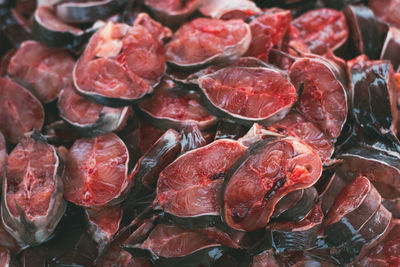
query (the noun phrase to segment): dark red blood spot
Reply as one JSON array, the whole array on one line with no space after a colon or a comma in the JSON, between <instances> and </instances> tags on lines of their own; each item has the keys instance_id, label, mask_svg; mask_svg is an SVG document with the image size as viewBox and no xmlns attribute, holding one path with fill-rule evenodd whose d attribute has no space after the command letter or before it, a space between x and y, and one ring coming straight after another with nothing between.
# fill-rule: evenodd
<instances>
[{"instance_id":1,"label":"dark red blood spot","mask_svg":"<svg viewBox=\"0 0 400 267\"><path fill-rule=\"evenodd\" d=\"M274 183L272 187L266 194L264 198L264 200L269 200L276 192L276 191L284 185L286 181L286 179L285 177L280 179L275 182Z\"/></svg>"},{"instance_id":2,"label":"dark red blood spot","mask_svg":"<svg viewBox=\"0 0 400 267\"><path fill-rule=\"evenodd\" d=\"M212 176L211 180L223 179L225 177L225 173L223 172L219 172L221 173L216 173L216 174Z\"/></svg>"},{"instance_id":3,"label":"dark red blood spot","mask_svg":"<svg viewBox=\"0 0 400 267\"><path fill-rule=\"evenodd\" d=\"M224 189L224 211L223 215L226 223L231 227L238 230L253 231L264 227L268 222L273 213L274 207L282 197L289 193L299 189L303 189L308 187L316 182L321 174L322 164L319 158L313 150L298 140L290 138L277 139L273 140L267 139L258 143L251 147L246 155L241 158L241 164L237 163L227 172L229 176L225 178ZM248 210L245 216L240 222L233 219L244 208ZM236 214L232 214L234 210Z\"/></svg>"},{"instance_id":4,"label":"dark red blood spot","mask_svg":"<svg viewBox=\"0 0 400 267\"><path fill-rule=\"evenodd\" d=\"M245 207L237 207L232 209L232 219L236 222L240 222L245 218L249 211L249 209Z\"/></svg>"}]
</instances>

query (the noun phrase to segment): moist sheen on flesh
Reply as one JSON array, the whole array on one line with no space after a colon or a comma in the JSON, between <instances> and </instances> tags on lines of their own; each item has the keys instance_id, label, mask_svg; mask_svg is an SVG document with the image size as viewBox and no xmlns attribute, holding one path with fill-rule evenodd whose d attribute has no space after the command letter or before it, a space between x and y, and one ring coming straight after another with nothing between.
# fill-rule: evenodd
<instances>
[{"instance_id":1,"label":"moist sheen on flesh","mask_svg":"<svg viewBox=\"0 0 400 267\"><path fill-rule=\"evenodd\" d=\"M231 58L233 59L242 56L247 50L251 40L251 34L249 26L240 20L234 20L224 21L216 19L198 18L180 27L175 33L171 41L166 46L166 55L167 61L175 65L183 67L189 67L205 65L214 61L219 61Z\"/></svg>"},{"instance_id":2,"label":"moist sheen on flesh","mask_svg":"<svg viewBox=\"0 0 400 267\"><path fill-rule=\"evenodd\" d=\"M60 117L83 135L93 135L118 130L126 121L129 114L129 107L119 108L113 108L104 106L88 100L82 96L72 87L65 88L59 95L57 105Z\"/></svg>"},{"instance_id":3,"label":"moist sheen on flesh","mask_svg":"<svg viewBox=\"0 0 400 267\"><path fill-rule=\"evenodd\" d=\"M330 138L334 140L339 136L347 117L347 96L343 85L335 74L335 73L328 63L316 58L302 58L294 63L290 69L290 78L297 90L301 92L300 98L297 107L301 114L308 120L312 122Z\"/></svg>"},{"instance_id":4,"label":"moist sheen on flesh","mask_svg":"<svg viewBox=\"0 0 400 267\"><path fill-rule=\"evenodd\" d=\"M14 82L10 78L0 77L0 106L2 107L0 110L0 128L7 140L15 145L21 137L22 139L24 133L29 131L34 128L38 130L42 128L44 121L44 110L42 105L34 95L26 89Z\"/></svg>"},{"instance_id":5,"label":"moist sheen on flesh","mask_svg":"<svg viewBox=\"0 0 400 267\"><path fill-rule=\"evenodd\" d=\"M230 118L237 119L243 123L251 124L250 121L262 123L273 122L283 118L289 111L292 105L296 102L297 98L296 90L283 74L276 70L271 68L226 67L214 73L201 77L197 82L211 105Z\"/></svg>"},{"instance_id":6,"label":"moist sheen on flesh","mask_svg":"<svg viewBox=\"0 0 400 267\"><path fill-rule=\"evenodd\" d=\"M277 203L282 197L291 192L309 187L315 183L321 175L322 169L322 163L318 155L307 145L298 139L290 138L284 138L273 140L267 139L254 145L228 172L224 185L223 196L223 217L226 223L231 227L238 230L251 231L259 229L266 226L273 213L274 208Z\"/></svg>"},{"instance_id":7,"label":"moist sheen on flesh","mask_svg":"<svg viewBox=\"0 0 400 267\"><path fill-rule=\"evenodd\" d=\"M160 174L157 186L157 195L155 203L161 206L163 210L173 215L181 217L191 217L205 215L219 215L221 207L220 198L221 190L224 178L224 174L227 170L245 152L246 148L236 141L225 139L220 139L206 146L191 151L181 156L164 169Z\"/></svg>"},{"instance_id":8,"label":"moist sheen on flesh","mask_svg":"<svg viewBox=\"0 0 400 267\"><path fill-rule=\"evenodd\" d=\"M164 79L159 86L155 88L155 92L151 98L143 99L138 105L140 109L158 122L158 125L163 125L179 129L188 124L195 124L199 126L199 128L206 128L211 126L216 122L216 118L207 112L207 110L201 105L200 96L197 92L179 88L178 85L171 80Z\"/></svg>"},{"instance_id":9,"label":"moist sheen on flesh","mask_svg":"<svg viewBox=\"0 0 400 267\"><path fill-rule=\"evenodd\" d=\"M192 14L196 11L200 4L202 4L203 0L166 0L162 1L154 0L145 0L144 3L150 10L155 19L160 22L167 26L174 28L178 27Z\"/></svg>"},{"instance_id":10,"label":"moist sheen on flesh","mask_svg":"<svg viewBox=\"0 0 400 267\"><path fill-rule=\"evenodd\" d=\"M142 25L135 25L132 27L126 24L108 22L105 26L98 30L92 37L82 55L75 65L73 73L74 84L79 91L96 101L114 107L127 105L134 100L141 98L146 94L152 92L154 86L158 84L161 77L165 70L165 63L163 43L155 33Z\"/></svg>"},{"instance_id":11,"label":"moist sheen on flesh","mask_svg":"<svg viewBox=\"0 0 400 267\"><path fill-rule=\"evenodd\" d=\"M198 232L190 230L185 230L176 225L158 224L141 246L144 249L150 250L153 254L159 256L167 258L182 257L204 248L215 246L217 245L215 242L211 241L204 235Z\"/></svg>"},{"instance_id":12,"label":"moist sheen on flesh","mask_svg":"<svg viewBox=\"0 0 400 267\"><path fill-rule=\"evenodd\" d=\"M118 231L122 217L122 209L120 205L114 205L116 206L104 207L101 209L85 209L88 222L88 231L91 235L94 240L99 244L100 248L104 248L104 246L110 242L114 234Z\"/></svg>"},{"instance_id":13,"label":"moist sheen on flesh","mask_svg":"<svg viewBox=\"0 0 400 267\"><path fill-rule=\"evenodd\" d=\"M358 267L367 266L394 266L400 262L400 252L398 248L399 244L398 245L398 240L400 236L400 220L393 220L390 231L386 237L380 242L373 247L367 252L365 257L359 259L354 265Z\"/></svg>"},{"instance_id":14,"label":"moist sheen on flesh","mask_svg":"<svg viewBox=\"0 0 400 267\"><path fill-rule=\"evenodd\" d=\"M250 26L252 35L252 40L246 55L251 56L257 57L267 62L268 62L268 55L269 51L272 47L276 45L282 40L290 26L290 23L292 18L291 13L287 10L283 10L275 8L267 10L261 15L256 18L250 22Z\"/></svg>"},{"instance_id":15,"label":"moist sheen on flesh","mask_svg":"<svg viewBox=\"0 0 400 267\"><path fill-rule=\"evenodd\" d=\"M38 132L33 132L29 136L25 136L11 152L7 161L6 173L2 195L2 205L1 209L2 221L5 227L10 234L19 241L25 244L31 245L40 243L47 239L52 233L57 224L63 215L66 205L62 196L62 186L61 176L63 169L54 147L48 144Z\"/></svg>"},{"instance_id":16,"label":"moist sheen on flesh","mask_svg":"<svg viewBox=\"0 0 400 267\"><path fill-rule=\"evenodd\" d=\"M363 226L378 210L382 199L380 195L367 178L361 175L345 186L336 198L335 202L326 216L323 229L328 241L331 245L338 246L343 244L348 239L352 238Z\"/></svg>"},{"instance_id":17,"label":"moist sheen on flesh","mask_svg":"<svg viewBox=\"0 0 400 267\"><path fill-rule=\"evenodd\" d=\"M32 87L33 91L43 103L48 103L57 98L59 92L63 89L72 85L72 70L75 62L72 56L65 50L46 47L45 45L35 41L27 41L22 43L20 47L11 59L8 68L8 72L12 78L22 82L30 87Z\"/></svg>"},{"instance_id":18,"label":"moist sheen on flesh","mask_svg":"<svg viewBox=\"0 0 400 267\"><path fill-rule=\"evenodd\" d=\"M307 121L301 114L292 111L282 120L266 128L269 130L275 131L281 134L296 137L302 140L315 150L318 154L323 162L324 163L328 163L333 153L334 148L333 144L327 136L320 130L316 127L314 123Z\"/></svg>"},{"instance_id":19,"label":"moist sheen on flesh","mask_svg":"<svg viewBox=\"0 0 400 267\"><path fill-rule=\"evenodd\" d=\"M342 12L327 8L323 8L319 9L315 9L305 13L293 21L292 25L298 29L301 37L305 40L306 44L311 52L317 54L324 54L327 48L333 49L333 50L341 46L346 40L348 36L348 30L344 14Z\"/></svg>"},{"instance_id":20,"label":"moist sheen on flesh","mask_svg":"<svg viewBox=\"0 0 400 267\"><path fill-rule=\"evenodd\" d=\"M129 154L125 145L119 137L112 133L108 133L94 138L85 138L77 140L70 149L68 155L66 163L66 171L63 178L64 184L64 197L75 204L87 207L91 207L102 206L109 203L113 200L117 201L123 192L130 184L127 173L128 169Z\"/></svg>"}]
</instances>

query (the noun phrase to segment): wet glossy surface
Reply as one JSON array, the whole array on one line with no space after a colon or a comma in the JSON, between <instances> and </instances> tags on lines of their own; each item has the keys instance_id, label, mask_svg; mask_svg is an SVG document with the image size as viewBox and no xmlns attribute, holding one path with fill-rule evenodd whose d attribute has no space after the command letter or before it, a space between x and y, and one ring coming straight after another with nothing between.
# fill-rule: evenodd
<instances>
[{"instance_id":1,"label":"wet glossy surface","mask_svg":"<svg viewBox=\"0 0 400 267\"><path fill-rule=\"evenodd\" d=\"M165 211L176 216L183 217L191 217L205 215L220 216L221 202L219 197L224 179L224 174L240 156L245 153L246 148L236 141L225 139L220 139L206 146L191 151L182 155L161 172L157 187L157 196L155 203Z\"/></svg>"},{"instance_id":2,"label":"wet glossy surface","mask_svg":"<svg viewBox=\"0 0 400 267\"><path fill-rule=\"evenodd\" d=\"M292 22L292 25L298 29L302 38L304 39L310 51L316 54L324 54L327 48L335 49L341 46L346 40L348 35L348 31L344 15L339 11L326 8L321 8L310 11L304 14Z\"/></svg>"},{"instance_id":3,"label":"wet glossy surface","mask_svg":"<svg viewBox=\"0 0 400 267\"><path fill-rule=\"evenodd\" d=\"M12 151L8 157L4 185L2 195L2 221L5 228L15 238L23 244L31 245L41 243L49 237L65 211L66 204L62 197L62 183L60 179L63 169L54 147L46 143L45 139L37 131L22 139L19 143Z\"/></svg>"},{"instance_id":4,"label":"wet glossy surface","mask_svg":"<svg viewBox=\"0 0 400 267\"><path fill-rule=\"evenodd\" d=\"M148 93L152 92L153 87L158 84L161 76L165 70L165 60L163 50L163 45L160 41L158 35L154 32L141 25L136 25L130 28L128 24L115 23L110 22L92 36L84 52L75 66L73 73L74 84L80 92L103 104L114 106L128 105L132 101L141 97ZM97 82L97 77L102 77Z\"/></svg>"},{"instance_id":5,"label":"wet glossy surface","mask_svg":"<svg viewBox=\"0 0 400 267\"><path fill-rule=\"evenodd\" d=\"M262 228L267 224L273 212L273 209L279 200L285 195L296 190L306 188L314 184L321 174L322 168L322 164L318 156L307 146L300 141L295 139L288 138L286 139L278 139L274 141L266 140L259 143L242 158L234 166L229 172L224 184L224 209L223 214L225 222L234 229L250 231Z\"/></svg>"},{"instance_id":6,"label":"wet glossy surface","mask_svg":"<svg viewBox=\"0 0 400 267\"><path fill-rule=\"evenodd\" d=\"M80 134L85 136L96 135L106 132L114 131L123 126L126 121L129 114L129 107L119 108L114 108L103 106L88 100L82 96L72 87L65 88L59 95L57 105L60 117L69 124L80 132Z\"/></svg>"},{"instance_id":7,"label":"wet glossy surface","mask_svg":"<svg viewBox=\"0 0 400 267\"><path fill-rule=\"evenodd\" d=\"M347 99L346 93L344 87L329 64L317 58L304 58L295 62L290 69L290 78L300 95L298 105L298 109L303 116L318 127L331 139L335 139L339 136L347 116L347 107L346 103Z\"/></svg>"},{"instance_id":8,"label":"wet glossy surface","mask_svg":"<svg viewBox=\"0 0 400 267\"><path fill-rule=\"evenodd\" d=\"M161 136L149 149L139 160L134 169L132 173L135 184L135 186L140 186L140 184L151 190L155 189L157 182L159 173L169 164L179 156L181 149L180 137L176 131L170 129Z\"/></svg>"},{"instance_id":9,"label":"wet glossy surface","mask_svg":"<svg viewBox=\"0 0 400 267\"><path fill-rule=\"evenodd\" d=\"M181 67L187 67L204 65L213 61L239 57L244 54L247 50L251 40L251 34L249 26L240 20L223 21L214 19L198 18L189 23L185 24L179 29L175 33L171 41L166 46L166 58L168 62Z\"/></svg>"},{"instance_id":10,"label":"wet glossy surface","mask_svg":"<svg viewBox=\"0 0 400 267\"><path fill-rule=\"evenodd\" d=\"M91 207L102 206L119 197L130 184L128 177L128 165L129 157L127 149L122 140L114 134L110 133L93 138L78 139L71 148L67 157L66 166L66 171L63 177L64 185L64 197L68 200L78 205L86 207Z\"/></svg>"},{"instance_id":11,"label":"wet glossy surface","mask_svg":"<svg viewBox=\"0 0 400 267\"><path fill-rule=\"evenodd\" d=\"M194 124L203 129L211 126L216 122L216 118L207 112L207 110L201 105L200 96L197 92L188 90L184 88L182 88L171 80L164 79L158 87L156 87L152 97L141 101L138 105L140 109L151 117L157 120L159 125L163 124L167 127L171 127L177 129L177 130L189 124Z\"/></svg>"},{"instance_id":12,"label":"wet glossy surface","mask_svg":"<svg viewBox=\"0 0 400 267\"><path fill-rule=\"evenodd\" d=\"M329 162L334 150L333 144L329 138L311 122L306 120L303 116L296 112L291 111L284 119L266 128L269 130L277 132L281 134L296 137L302 140L313 148L318 154L323 162L324 164Z\"/></svg>"},{"instance_id":13,"label":"wet glossy surface","mask_svg":"<svg viewBox=\"0 0 400 267\"><path fill-rule=\"evenodd\" d=\"M357 124L365 128L370 127L381 133L391 132L396 133L397 131L394 126L397 121L396 94L396 89L393 71L393 67L391 66L389 61L369 61L361 56L349 62L348 63L348 70L350 77L351 84L350 89L351 111Z\"/></svg>"},{"instance_id":14,"label":"wet glossy surface","mask_svg":"<svg viewBox=\"0 0 400 267\"><path fill-rule=\"evenodd\" d=\"M0 78L0 103L3 108L0 111L0 128L6 139L10 142L15 144L22 138L24 133L29 131L33 128L39 130L42 128L44 121L44 111L43 107L37 98L24 88L20 86L8 78Z\"/></svg>"},{"instance_id":15,"label":"wet glossy surface","mask_svg":"<svg viewBox=\"0 0 400 267\"><path fill-rule=\"evenodd\" d=\"M270 49L274 46L278 44L283 38L290 25L292 17L291 13L287 10L274 9L270 9L265 11L259 16L250 22L250 26L252 35L252 40L249 48L246 54L248 56L256 57L268 62L268 54Z\"/></svg>"},{"instance_id":16,"label":"wet glossy surface","mask_svg":"<svg viewBox=\"0 0 400 267\"><path fill-rule=\"evenodd\" d=\"M213 106L229 116L241 120L250 120L254 122L261 122L259 121L272 122L278 120L284 117L295 102L297 98L296 90L283 74L273 69L263 68L228 67L220 70L212 74L201 77L198 82L200 87Z\"/></svg>"},{"instance_id":17,"label":"wet glossy surface","mask_svg":"<svg viewBox=\"0 0 400 267\"><path fill-rule=\"evenodd\" d=\"M348 5L343 11L346 16L348 23L350 35L353 40L355 47L360 54L365 54L371 59L377 59L379 58L383 43L383 34L380 32L378 22L373 13L368 7L362 6L354 6Z\"/></svg>"}]
</instances>

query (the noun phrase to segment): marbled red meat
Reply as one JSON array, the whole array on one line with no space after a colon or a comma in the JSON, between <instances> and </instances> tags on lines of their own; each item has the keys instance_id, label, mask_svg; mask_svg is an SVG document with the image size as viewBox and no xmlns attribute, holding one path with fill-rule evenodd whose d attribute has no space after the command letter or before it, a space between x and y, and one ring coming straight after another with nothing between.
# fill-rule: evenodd
<instances>
[{"instance_id":1,"label":"marbled red meat","mask_svg":"<svg viewBox=\"0 0 400 267\"><path fill-rule=\"evenodd\" d=\"M199 86L212 107L220 114L248 125L252 122L265 123L271 123L281 119L288 113L290 109L297 99L297 95L296 90L284 74L277 70L272 68L227 67L202 77L198 81Z\"/></svg>"},{"instance_id":2,"label":"marbled red meat","mask_svg":"<svg viewBox=\"0 0 400 267\"><path fill-rule=\"evenodd\" d=\"M238 230L251 231L259 229L267 225L272 214L275 206L280 199L289 193L312 186L320 177L322 170L322 163L318 155L307 145L298 139L290 138L279 138L275 140L265 140L260 142L246 153L246 157L244 157L230 169L224 183L223 200L223 216L226 223L231 227Z\"/></svg>"},{"instance_id":3,"label":"marbled red meat","mask_svg":"<svg viewBox=\"0 0 400 267\"><path fill-rule=\"evenodd\" d=\"M248 50L246 55L256 57L268 62L268 58L269 50L279 43L283 38L289 28L292 17L290 11L273 8L267 10L261 15L257 17L249 23L251 29L252 39Z\"/></svg>"},{"instance_id":4,"label":"marbled red meat","mask_svg":"<svg viewBox=\"0 0 400 267\"><path fill-rule=\"evenodd\" d=\"M334 149L333 144L329 138L311 122L307 121L302 115L296 112L292 111L282 120L266 128L269 130L277 132L283 135L291 136L296 137L302 140L311 147L315 150L320 157L323 163L329 163L331 157Z\"/></svg>"},{"instance_id":5,"label":"marbled red meat","mask_svg":"<svg viewBox=\"0 0 400 267\"><path fill-rule=\"evenodd\" d=\"M128 169L129 155L126 146L119 137L112 133L107 133L94 138L88 138L78 139L69 150L66 162L66 170L63 178L64 184L64 197L72 203L86 207L97 207L122 201L121 198L131 184L128 178Z\"/></svg>"},{"instance_id":6,"label":"marbled red meat","mask_svg":"<svg viewBox=\"0 0 400 267\"><path fill-rule=\"evenodd\" d=\"M24 137L8 156L5 178L3 185L1 214L4 227L12 236L24 245L29 245L38 244L46 240L53 232L65 211L66 205L62 195L62 190L63 186L61 178L63 171L63 166L53 146L49 145L41 134L37 132L33 132Z\"/></svg>"},{"instance_id":7,"label":"marbled red meat","mask_svg":"<svg viewBox=\"0 0 400 267\"><path fill-rule=\"evenodd\" d=\"M36 97L26 89L11 80L10 78L0 77L0 106L2 107L0 110L0 129L8 141L14 144L18 143L19 139L23 137L24 134L34 128L38 130L42 128L44 121L44 110L42 105Z\"/></svg>"},{"instance_id":8,"label":"marbled red meat","mask_svg":"<svg viewBox=\"0 0 400 267\"><path fill-rule=\"evenodd\" d=\"M202 66L213 62L237 58L243 55L248 49L251 39L251 33L250 28L247 24L240 20L232 20L226 21L215 19L199 18L185 24L175 32L171 41L166 46L166 58L168 62L180 67L187 67Z\"/></svg>"},{"instance_id":9,"label":"marbled red meat","mask_svg":"<svg viewBox=\"0 0 400 267\"><path fill-rule=\"evenodd\" d=\"M113 237L119 229L122 218L123 212L121 205L116 205L99 209L86 209L85 212L87 217L88 225L88 233L92 236L93 240L97 242L100 250L103 250L107 244L111 241Z\"/></svg>"},{"instance_id":10,"label":"marbled red meat","mask_svg":"<svg viewBox=\"0 0 400 267\"><path fill-rule=\"evenodd\" d=\"M108 22L105 26L98 30L91 38L85 50L75 65L73 72L73 77L74 83L78 91L98 102L109 105L113 107L127 105L131 102L142 97L146 94L152 92L154 86L158 84L166 68L165 62L163 45L159 37L154 35L155 31L147 29L144 25L135 25L132 27L126 24Z\"/></svg>"},{"instance_id":11,"label":"marbled red meat","mask_svg":"<svg viewBox=\"0 0 400 267\"><path fill-rule=\"evenodd\" d=\"M318 58L303 58L296 61L290 68L290 78L297 90L301 92L300 98L297 107L300 113L308 120L313 123L329 137L334 140L339 136L347 117L347 95L344 87L336 73L330 65L330 63Z\"/></svg>"},{"instance_id":12,"label":"marbled red meat","mask_svg":"<svg viewBox=\"0 0 400 267\"><path fill-rule=\"evenodd\" d=\"M24 41L11 59L8 68L8 72L11 77L32 89L33 93L44 103L48 103L56 99L60 91L65 88L72 86L72 71L75 61L71 55L65 50L61 49L50 48L36 41Z\"/></svg>"},{"instance_id":13,"label":"marbled red meat","mask_svg":"<svg viewBox=\"0 0 400 267\"><path fill-rule=\"evenodd\" d=\"M348 34L348 30L345 17L342 12L327 8L322 8L320 9L316 9L305 13L293 21L292 25L298 29L301 37L304 39L310 52L317 54L324 54L327 48L333 49L333 50L339 47L347 40Z\"/></svg>"},{"instance_id":14,"label":"marbled red meat","mask_svg":"<svg viewBox=\"0 0 400 267\"><path fill-rule=\"evenodd\" d=\"M159 86L156 87L152 97L141 100L137 106L160 126L172 127L178 130L189 124L195 124L201 129L208 128L215 124L216 118L207 112L207 110L201 105L200 96L197 92L179 88L178 85L171 80L164 79Z\"/></svg>"},{"instance_id":15,"label":"marbled red meat","mask_svg":"<svg viewBox=\"0 0 400 267\"><path fill-rule=\"evenodd\" d=\"M96 135L107 132L118 131L124 126L131 112L129 107L115 108L104 106L88 100L78 93L72 85L71 85L60 92L57 104L60 117L82 135Z\"/></svg>"},{"instance_id":16,"label":"marbled red meat","mask_svg":"<svg viewBox=\"0 0 400 267\"><path fill-rule=\"evenodd\" d=\"M178 158L163 170L160 174L157 186L157 195L155 204L160 206L164 211L179 217L191 217L205 215L210 215L219 216L221 208L220 196L225 173L239 157L244 154L246 148L236 141L225 139L220 139L206 146L191 151L184 154Z\"/></svg>"}]
</instances>

